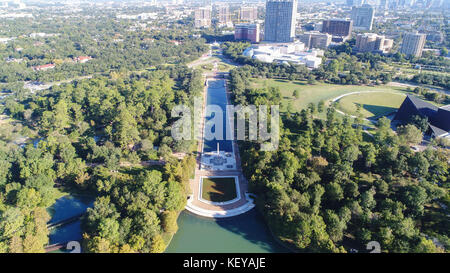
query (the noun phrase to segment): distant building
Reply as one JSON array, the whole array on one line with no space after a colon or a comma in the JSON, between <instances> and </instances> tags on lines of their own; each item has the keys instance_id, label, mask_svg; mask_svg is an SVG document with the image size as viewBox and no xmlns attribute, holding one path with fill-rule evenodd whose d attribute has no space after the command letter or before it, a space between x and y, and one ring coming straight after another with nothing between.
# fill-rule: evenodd
<instances>
[{"instance_id":1,"label":"distant building","mask_svg":"<svg viewBox=\"0 0 450 273\"><path fill-rule=\"evenodd\" d=\"M427 118L429 127L426 133L432 137L450 137L450 105L443 106L439 108L432 104L424 101L412 95L408 95L398 110L393 120L397 120L403 123L409 123L414 115L416 115Z\"/></svg>"},{"instance_id":2,"label":"distant building","mask_svg":"<svg viewBox=\"0 0 450 273\"><path fill-rule=\"evenodd\" d=\"M78 56L80 57L76 57L75 56L74 61L80 63L85 63L91 60L93 58L89 56Z\"/></svg>"},{"instance_id":3,"label":"distant building","mask_svg":"<svg viewBox=\"0 0 450 273\"><path fill-rule=\"evenodd\" d=\"M393 40L391 39L386 39L385 36L374 34L376 33L365 33L363 34L358 34L356 38L356 40L355 49L359 52L374 52L385 53L389 52L392 48L393 44Z\"/></svg>"},{"instance_id":4,"label":"distant building","mask_svg":"<svg viewBox=\"0 0 450 273\"><path fill-rule=\"evenodd\" d=\"M305 44L305 47L310 48L326 48L330 45L332 40L332 36L330 34L326 33L321 33L317 31L313 31L309 32L305 32L299 36L299 40Z\"/></svg>"},{"instance_id":5,"label":"distant building","mask_svg":"<svg viewBox=\"0 0 450 273\"><path fill-rule=\"evenodd\" d=\"M364 0L346 0L346 2L347 6L351 6L349 7L355 6L359 6L363 4L364 2Z\"/></svg>"},{"instance_id":6,"label":"distant building","mask_svg":"<svg viewBox=\"0 0 450 273\"><path fill-rule=\"evenodd\" d=\"M257 7L250 7L242 6L239 11L239 19L242 21L248 21L252 22L258 19L258 11Z\"/></svg>"},{"instance_id":7,"label":"distant building","mask_svg":"<svg viewBox=\"0 0 450 273\"><path fill-rule=\"evenodd\" d=\"M46 65L41 65L32 67L33 70L36 71L43 71L54 68L56 66L53 64L44 64Z\"/></svg>"},{"instance_id":8,"label":"distant building","mask_svg":"<svg viewBox=\"0 0 450 273\"><path fill-rule=\"evenodd\" d=\"M260 40L260 28L259 24L239 24L235 26L235 40L247 40L253 43L258 43Z\"/></svg>"},{"instance_id":9,"label":"distant building","mask_svg":"<svg viewBox=\"0 0 450 273\"><path fill-rule=\"evenodd\" d=\"M231 23L231 15L229 11L229 6L225 5L227 6L219 6L218 9L218 22L221 24L228 24L230 21Z\"/></svg>"},{"instance_id":10,"label":"distant building","mask_svg":"<svg viewBox=\"0 0 450 273\"><path fill-rule=\"evenodd\" d=\"M351 19L353 20L353 26L355 29L370 30L372 29L373 22L374 16L374 10L372 6L368 4L365 4L360 7L356 7L356 6L352 7Z\"/></svg>"},{"instance_id":11,"label":"distant building","mask_svg":"<svg viewBox=\"0 0 450 273\"><path fill-rule=\"evenodd\" d=\"M352 32L353 22L348 20L338 19L332 19L328 20L324 20L322 24L322 33L327 33L333 35L333 36L350 37Z\"/></svg>"},{"instance_id":12,"label":"distant building","mask_svg":"<svg viewBox=\"0 0 450 273\"><path fill-rule=\"evenodd\" d=\"M425 31L426 33L426 40L435 42L440 43L442 43L445 39L443 33L439 31Z\"/></svg>"},{"instance_id":13,"label":"distant building","mask_svg":"<svg viewBox=\"0 0 450 273\"><path fill-rule=\"evenodd\" d=\"M295 36L295 28L297 8L297 0L268 0L266 4L265 27L264 40L270 42L275 42L279 43L292 42Z\"/></svg>"},{"instance_id":14,"label":"distant building","mask_svg":"<svg viewBox=\"0 0 450 273\"><path fill-rule=\"evenodd\" d=\"M210 6L208 7L201 7L196 9L194 13L194 23L196 28L207 28L211 27L211 15L212 11Z\"/></svg>"},{"instance_id":15,"label":"distant building","mask_svg":"<svg viewBox=\"0 0 450 273\"><path fill-rule=\"evenodd\" d=\"M426 34L414 33L406 33L403 38L402 45L399 52L408 56L413 55L411 56L419 57L423 54L422 53L425 43L426 38Z\"/></svg>"},{"instance_id":16,"label":"distant building","mask_svg":"<svg viewBox=\"0 0 450 273\"><path fill-rule=\"evenodd\" d=\"M379 1L378 10L383 11L387 10L388 8L388 2L389 4L388 0L381 0Z\"/></svg>"},{"instance_id":17,"label":"distant building","mask_svg":"<svg viewBox=\"0 0 450 273\"><path fill-rule=\"evenodd\" d=\"M267 63L272 63L274 62L280 64L289 65L289 63L302 64L309 68L318 68L322 62L323 50L313 49L315 50L305 50L303 43L299 42L295 42L291 43L283 43L275 44L277 43L264 44L256 45L246 49L243 54L244 56L248 57Z\"/></svg>"}]
</instances>

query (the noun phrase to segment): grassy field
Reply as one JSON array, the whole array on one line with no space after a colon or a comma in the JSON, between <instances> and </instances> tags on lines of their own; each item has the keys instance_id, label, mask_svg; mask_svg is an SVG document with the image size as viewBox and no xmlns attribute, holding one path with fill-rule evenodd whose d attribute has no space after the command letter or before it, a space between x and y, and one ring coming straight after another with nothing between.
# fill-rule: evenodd
<instances>
[{"instance_id":1,"label":"grassy field","mask_svg":"<svg viewBox=\"0 0 450 273\"><path fill-rule=\"evenodd\" d=\"M313 85L309 85L305 82L299 81L292 81L276 79L252 79L251 87L257 88L268 87L277 87L280 89L282 96L282 102L281 111L286 111L288 103L290 102L294 111L300 111L306 108L309 103L317 104L318 102L322 100L328 104L331 100L341 95L348 93L362 91L380 91L398 93L406 92L406 88L389 86L376 86L372 87L368 86L340 85L317 83ZM294 90L298 90L298 98L293 97Z\"/></svg>"},{"instance_id":2,"label":"grassy field","mask_svg":"<svg viewBox=\"0 0 450 273\"><path fill-rule=\"evenodd\" d=\"M223 202L231 200L237 197L235 182L235 178L229 177L227 178L203 178L202 183L202 198L209 201L216 202Z\"/></svg>"},{"instance_id":3,"label":"grassy field","mask_svg":"<svg viewBox=\"0 0 450 273\"><path fill-rule=\"evenodd\" d=\"M388 114L394 111L399 108L405 98L405 95L401 93L396 93L376 92L371 93L367 93L353 94L343 97L338 100L337 108L346 113L356 116L360 115L365 118L382 115Z\"/></svg>"}]
</instances>

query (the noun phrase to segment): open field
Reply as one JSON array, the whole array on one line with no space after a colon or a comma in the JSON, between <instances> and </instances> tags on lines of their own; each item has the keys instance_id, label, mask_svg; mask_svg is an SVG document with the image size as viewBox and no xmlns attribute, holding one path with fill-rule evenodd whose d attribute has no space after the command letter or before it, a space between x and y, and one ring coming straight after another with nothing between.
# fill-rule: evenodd
<instances>
[{"instance_id":1,"label":"open field","mask_svg":"<svg viewBox=\"0 0 450 273\"><path fill-rule=\"evenodd\" d=\"M224 178L203 178L202 185L202 198L209 201L216 202L223 202L231 200L237 197L235 181L235 178L231 177Z\"/></svg>"},{"instance_id":2,"label":"open field","mask_svg":"<svg viewBox=\"0 0 450 273\"><path fill-rule=\"evenodd\" d=\"M353 94L343 97L338 100L337 108L342 111L351 115L357 116L361 115L361 117L366 118L376 116L389 114L399 108L405 98L405 95L401 93L395 93L379 92L373 91L373 93L365 93Z\"/></svg>"},{"instance_id":3,"label":"open field","mask_svg":"<svg viewBox=\"0 0 450 273\"><path fill-rule=\"evenodd\" d=\"M340 85L317 83L313 85L309 85L305 82L299 81L292 81L276 79L252 79L251 87L257 88L268 87L279 87L282 97L282 104L281 111L286 111L287 104L290 102L294 111L300 111L306 108L309 103L317 104L318 102L322 100L327 103L331 100L343 94L361 91L379 91L397 93L406 93L406 88L402 87L390 86L385 85L372 87L368 86ZM293 95L294 90L298 90L299 97L294 99Z\"/></svg>"}]
</instances>

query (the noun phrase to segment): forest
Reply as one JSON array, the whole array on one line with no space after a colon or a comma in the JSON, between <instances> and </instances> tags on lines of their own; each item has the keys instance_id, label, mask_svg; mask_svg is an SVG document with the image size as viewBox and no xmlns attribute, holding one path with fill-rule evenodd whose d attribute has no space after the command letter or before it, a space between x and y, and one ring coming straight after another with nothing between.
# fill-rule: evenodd
<instances>
[{"instance_id":1,"label":"forest","mask_svg":"<svg viewBox=\"0 0 450 273\"><path fill-rule=\"evenodd\" d=\"M152 71L122 75L114 73L109 77L100 76L55 86L48 90L22 98L11 96L6 99L5 112L30 129L38 132L40 139L38 143L19 146L5 139L0 139L0 252L43 252L48 240L48 230L46 225L50 217L46 209L65 191L79 191L92 195L97 199L83 219L84 243L86 251L99 252L163 252L169 236L176 231L176 219L186 200L188 180L192 175L195 165L195 157L187 155L181 160L172 156L173 152L189 153L196 144L192 142L174 142L170 136L171 110L174 105L181 103L191 105L195 96L201 93L203 87L200 73L181 65L158 67ZM148 162L157 162L154 166Z\"/></svg>"},{"instance_id":2,"label":"forest","mask_svg":"<svg viewBox=\"0 0 450 273\"><path fill-rule=\"evenodd\" d=\"M195 38L184 24L174 24L169 27L154 25L146 27L139 26L134 21L118 19L111 15L97 15L85 16L67 18L63 16L48 15L44 14L38 19L0 20L0 28L12 30L2 35L17 35L16 39L4 44L0 43L0 83L10 83L27 81L50 82L72 79L78 77L111 72L140 71L162 63L171 64L187 63L201 56L207 49L204 39ZM54 68L34 72L33 67L47 64L55 64ZM81 56L88 56L92 59L84 63L75 62L74 59Z\"/></svg>"},{"instance_id":3,"label":"forest","mask_svg":"<svg viewBox=\"0 0 450 273\"><path fill-rule=\"evenodd\" d=\"M448 151L429 147L423 151L413 151L409 145L417 143L420 130L410 123L394 133L390 127L390 121L385 118L379 119L377 128L372 137L364 133L358 122L346 117L340 117L332 106L310 104L307 108L296 114L286 113L281 117L280 142L278 150L271 152L260 151L259 143L244 141L239 143L244 172L249 181L251 191L257 195L257 207L263 214L273 233L283 242L301 252L347 252L350 248L363 249L369 241L380 242L382 252L443 252L449 250L450 244L448 227L450 223L443 207L450 205ZM280 102L281 96L277 88L250 89L245 69L237 69L231 72L230 83L234 101L246 104L276 104ZM327 117L323 119L315 117L323 111ZM433 240L439 240L440 246L434 245Z\"/></svg>"}]
</instances>

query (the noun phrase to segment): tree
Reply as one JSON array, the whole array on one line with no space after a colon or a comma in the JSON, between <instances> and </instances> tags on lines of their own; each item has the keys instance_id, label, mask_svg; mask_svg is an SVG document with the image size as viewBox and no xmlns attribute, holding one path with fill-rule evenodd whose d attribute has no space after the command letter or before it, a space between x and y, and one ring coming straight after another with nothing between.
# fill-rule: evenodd
<instances>
[{"instance_id":1,"label":"tree","mask_svg":"<svg viewBox=\"0 0 450 273\"><path fill-rule=\"evenodd\" d=\"M406 206L409 211L415 216L419 216L423 215L424 210L424 206L427 200L427 195L425 189L419 186L415 185L412 185L407 187L404 191L402 195L402 201Z\"/></svg>"},{"instance_id":2,"label":"tree","mask_svg":"<svg viewBox=\"0 0 450 273\"><path fill-rule=\"evenodd\" d=\"M109 218L105 218L100 220L99 229L99 236L108 240L109 242L113 243L117 243L119 240L119 224L116 220Z\"/></svg>"},{"instance_id":3,"label":"tree","mask_svg":"<svg viewBox=\"0 0 450 273\"><path fill-rule=\"evenodd\" d=\"M27 235L26 235L23 241L23 249L24 253L45 253L45 251L42 243L37 236L34 236L30 234L29 234Z\"/></svg>"},{"instance_id":4,"label":"tree","mask_svg":"<svg viewBox=\"0 0 450 273\"><path fill-rule=\"evenodd\" d=\"M343 199L344 197L344 193L341 187L338 183L333 183L335 182L328 184L326 190L327 196L330 201L339 201Z\"/></svg>"},{"instance_id":5,"label":"tree","mask_svg":"<svg viewBox=\"0 0 450 273\"><path fill-rule=\"evenodd\" d=\"M161 235L156 235L156 236L152 238L151 251L149 252L154 253L160 253L164 252L164 251L166 247L165 243Z\"/></svg>"},{"instance_id":6,"label":"tree","mask_svg":"<svg viewBox=\"0 0 450 273\"><path fill-rule=\"evenodd\" d=\"M325 217L324 217L326 224L326 228L329 235L330 233L330 238L335 242L341 241L343 237L343 233L346 228L345 222L341 221L341 220L337 214L330 210L325 211Z\"/></svg>"},{"instance_id":7,"label":"tree","mask_svg":"<svg viewBox=\"0 0 450 273\"><path fill-rule=\"evenodd\" d=\"M411 117L409 123L413 124L415 126L423 133L425 133L428 128L428 119L426 116L414 115L412 116Z\"/></svg>"},{"instance_id":8,"label":"tree","mask_svg":"<svg viewBox=\"0 0 450 273\"><path fill-rule=\"evenodd\" d=\"M177 218L177 213L174 211L166 211L163 213L162 222L162 226L165 232L172 234L176 233L177 229L178 231Z\"/></svg>"},{"instance_id":9,"label":"tree","mask_svg":"<svg viewBox=\"0 0 450 273\"><path fill-rule=\"evenodd\" d=\"M317 107L318 112L321 113L324 111L325 103L323 100L320 100Z\"/></svg>"},{"instance_id":10,"label":"tree","mask_svg":"<svg viewBox=\"0 0 450 273\"><path fill-rule=\"evenodd\" d=\"M131 148L134 144L140 140L138 131L137 127L137 123L135 119L131 114L124 103L119 106L119 112L115 120L115 124L116 132L114 135L116 142L123 148Z\"/></svg>"},{"instance_id":11,"label":"tree","mask_svg":"<svg viewBox=\"0 0 450 273\"><path fill-rule=\"evenodd\" d=\"M409 169L410 173L417 177L421 177L425 176L428 172L429 167L430 165L428 161L424 156L422 153L416 153L411 157L410 157L408 161Z\"/></svg>"},{"instance_id":12,"label":"tree","mask_svg":"<svg viewBox=\"0 0 450 273\"><path fill-rule=\"evenodd\" d=\"M415 247L413 251L417 253L444 253L444 251L443 249L438 247L434 244L432 240L427 239L423 237L421 237L419 242L417 246Z\"/></svg>"},{"instance_id":13,"label":"tree","mask_svg":"<svg viewBox=\"0 0 450 273\"><path fill-rule=\"evenodd\" d=\"M293 95L292 96L297 99L299 98L299 92L297 89L293 91Z\"/></svg>"},{"instance_id":14,"label":"tree","mask_svg":"<svg viewBox=\"0 0 450 273\"><path fill-rule=\"evenodd\" d=\"M11 207L4 211L0 212L2 221L0 221L0 239L3 240L12 238L14 236L21 236L23 231L23 226L25 218L19 208Z\"/></svg>"},{"instance_id":15,"label":"tree","mask_svg":"<svg viewBox=\"0 0 450 273\"><path fill-rule=\"evenodd\" d=\"M422 132L415 126L411 124L410 124L403 126L399 126L397 129L397 133L401 141L411 145L412 144L417 144L421 142L423 137Z\"/></svg>"}]
</instances>

